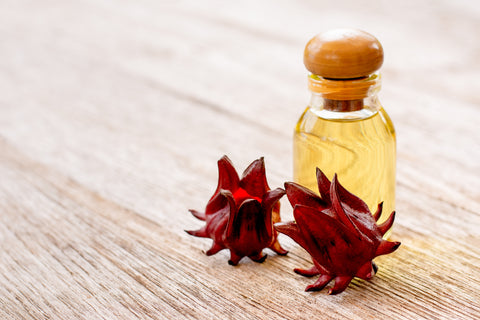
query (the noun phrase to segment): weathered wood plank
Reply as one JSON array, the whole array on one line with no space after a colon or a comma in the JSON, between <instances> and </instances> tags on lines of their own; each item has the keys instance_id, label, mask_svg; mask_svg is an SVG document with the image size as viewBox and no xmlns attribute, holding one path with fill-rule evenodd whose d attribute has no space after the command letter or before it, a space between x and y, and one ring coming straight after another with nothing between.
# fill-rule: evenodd
<instances>
[{"instance_id":1,"label":"weathered wood plank","mask_svg":"<svg viewBox=\"0 0 480 320\"><path fill-rule=\"evenodd\" d=\"M273 318L309 319L316 317L359 319L388 317L398 319L439 318L479 318L480 204L480 137L474 120L480 117L474 80L480 65L475 59L480 47L464 34L479 27L478 10L466 3L469 10L449 2L441 2L432 10L430 2L403 2L394 13L390 2L360 3L349 1L333 6L315 2L294 3L265 1L228 4L218 1L161 3L146 1L21 2L1 3L0 116L0 318L230 318L234 319ZM403 242L401 249L391 256L379 258L380 272L371 282L356 280L343 295L332 297L302 292L311 280L293 274L292 268L311 265L305 252L284 236L280 239L290 251L287 257L270 256L262 266L244 259L238 267L227 266L227 252L208 258L203 253L211 242L190 237L182 231L201 224L188 214L187 208L202 208L216 185L216 159L227 153L241 171L254 159L265 155L270 185L275 188L291 177L291 129L307 100L301 54L304 42L317 31L339 24L348 22L380 36L387 52L382 99L398 130L398 217L393 236ZM291 210L283 198L283 219L291 219ZM403 13L410 20L397 19Z\"/></svg>"}]
</instances>

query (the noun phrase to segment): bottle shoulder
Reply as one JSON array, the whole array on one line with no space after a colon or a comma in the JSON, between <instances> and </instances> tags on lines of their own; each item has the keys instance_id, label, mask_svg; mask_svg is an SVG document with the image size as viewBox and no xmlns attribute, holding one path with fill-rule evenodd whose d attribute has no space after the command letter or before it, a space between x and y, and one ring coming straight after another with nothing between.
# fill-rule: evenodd
<instances>
[{"instance_id":1,"label":"bottle shoulder","mask_svg":"<svg viewBox=\"0 0 480 320\"><path fill-rule=\"evenodd\" d=\"M307 106L297 122L295 129L296 132L313 133L319 133L325 130L331 131L333 127L337 130L342 130L342 128L350 130L357 128L362 131L366 128L371 127L377 129L383 129L391 135L395 135L395 130L391 119L383 107L379 105L374 107L367 107L361 110L350 112L338 112L326 110L317 107Z\"/></svg>"},{"instance_id":2,"label":"bottle shoulder","mask_svg":"<svg viewBox=\"0 0 480 320\"><path fill-rule=\"evenodd\" d=\"M392 134L395 134L395 130L393 122L390 117L386 111L382 106L379 110L379 114L382 119L382 121L389 129Z\"/></svg>"}]
</instances>

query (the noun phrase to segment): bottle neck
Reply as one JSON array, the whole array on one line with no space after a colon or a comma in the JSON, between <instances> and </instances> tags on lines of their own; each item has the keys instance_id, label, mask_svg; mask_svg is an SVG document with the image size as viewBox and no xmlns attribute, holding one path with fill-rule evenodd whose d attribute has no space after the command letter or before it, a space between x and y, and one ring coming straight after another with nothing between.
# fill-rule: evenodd
<instances>
[{"instance_id":1,"label":"bottle neck","mask_svg":"<svg viewBox=\"0 0 480 320\"><path fill-rule=\"evenodd\" d=\"M316 75L311 74L308 79L309 89L312 93L312 97L310 103L311 106L334 112L349 112L360 111L367 105L371 106L375 105L377 100L376 95L380 88L380 74L376 73L371 75L372 76L357 79L335 80L323 78Z\"/></svg>"},{"instance_id":2,"label":"bottle neck","mask_svg":"<svg viewBox=\"0 0 480 320\"><path fill-rule=\"evenodd\" d=\"M323 101L323 108L326 110L338 112L350 112L357 111L363 109L364 105L364 100L362 99L350 100L333 100L324 98Z\"/></svg>"},{"instance_id":3,"label":"bottle neck","mask_svg":"<svg viewBox=\"0 0 480 320\"><path fill-rule=\"evenodd\" d=\"M381 109L381 105L376 95L369 96L363 99L349 100L335 100L323 98L321 94L316 93L312 93L309 107L316 116L328 120L359 120L369 118Z\"/></svg>"}]
</instances>

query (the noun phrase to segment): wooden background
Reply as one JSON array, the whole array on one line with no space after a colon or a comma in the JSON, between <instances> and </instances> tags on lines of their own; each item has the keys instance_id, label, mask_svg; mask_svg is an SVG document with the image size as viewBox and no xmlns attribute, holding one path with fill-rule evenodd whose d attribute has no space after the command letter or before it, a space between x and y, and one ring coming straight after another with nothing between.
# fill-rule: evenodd
<instances>
[{"instance_id":1,"label":"wooden background","mask_svg":"<svg viewBox=\"0 0 480 320\"><path fill-rule=\"evenodd\" d=\"M480 5L475 0L449 1L271 1L46 0L42 1L4 0L0 1L0 319L10 319L478 319L480 315L480 68ZM264 156L272 189L291 179L292 128L309 100L302 58L304 44L316 33L336 27L357 27L378 36L386 52L380 98L396 125L398 141L397 218L392 239L403 242L395 254L378 258L379 272L371 282L356 280L338 297L302 291L315 280L293 274L292 268L312 265L307 254L286 236L279 239L290 252L285 258L271 254L261 266L245 258L236 268L227 264L227 250L208 258L204 253L211 241L188 236L183 229L197 229L203 224L188 213L189 208L202 210L217 185L216 161L226 153L240 172L255 159ZM284 198L282 218L290 221L293 212Z\"/></svg>"}]
</instances>

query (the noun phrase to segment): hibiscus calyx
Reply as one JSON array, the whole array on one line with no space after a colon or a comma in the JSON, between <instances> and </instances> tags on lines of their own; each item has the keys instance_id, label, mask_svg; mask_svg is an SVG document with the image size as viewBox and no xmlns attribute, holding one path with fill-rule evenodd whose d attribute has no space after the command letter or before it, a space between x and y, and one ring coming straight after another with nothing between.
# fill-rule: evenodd
<instances>
[{"instance_id":1,"label":"hibiscus calyx","mask_svg":"<svg viewBox=\"0 0 480 320\"><path fill-rule=\"evenodd\" d=\"M217 189L208 202L204 213L194 210L189 210L195 217L206 222L205 226L198 230L187 231L190 235L212 239L213 243L210 249L205 253L209 256L215 254L221 250L226 249L230 251L229 264L236 265L245 256L257 262L263 262L267 257L263 252L263 248L269 248L278 254L284 255L288 252L281 247L277 239L278 234L272 224L280 222L280 199L286 192L280 188L271 190L268 185L265 172L265 165L263 157L252 162L243 173L240 179L231 161L227 156L223 156L218 162L219 179Z\"/></svg>"},{"instance_id":2,"label":"hibiscus calyx","mask_svg":"<svg viewBox=\"0 0 480 320\"><path fill-rule=\"evenodd\" d=\"M300 185L292 182L285 183L286 194L293 208L295 221L275 224L276 230L290 237L307 251L312 258L313 266L309 269L294 269L296 273L309 277L320 275L316 282L306 287L306 291L315 291L322 290L331 280L335 280L334 286L329 290L328 294L336 294L345 290L351 281L355 277L367 280L371 279L377 271L377 267L372 260L377 256L391 253L399 247L400 242L390 242L381 237L392 227L396 212L392 212L388 219L378 226L376 222L381 215L383 204L379 204L376 213L372 215L367 205L359 198L346 190L339 182L336 173L330 182L323 172L317 168L317 179L320 196Z\"/></svg>"}]
</instances>

